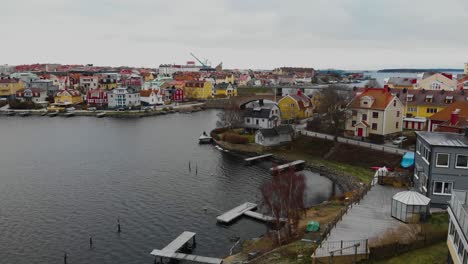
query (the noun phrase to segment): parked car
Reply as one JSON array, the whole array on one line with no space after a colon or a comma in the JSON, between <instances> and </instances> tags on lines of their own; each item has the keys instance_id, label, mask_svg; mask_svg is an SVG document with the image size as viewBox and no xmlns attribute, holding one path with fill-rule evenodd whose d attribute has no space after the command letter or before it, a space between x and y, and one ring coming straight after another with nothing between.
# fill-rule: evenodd
<instances>
[{"instance_id":1,"label":"parked car","mask_svg":"<svg viewBox=\"0 0 468 264\"><path fill-rule=\"evenodd\" d=\"M74 107L69 107L65 109L67 110L65 111L70 112L74 111L77 109Z\"/></svg>"},{"instance_id":2,"label":"parked car","mask_svg":"<svg viewBox=\"0 0 468 264\"><path fill-rule=\"evenodd\" d=\"M393 144L395 145L399 145L406 141L407 141L407 137L405 136L401 136L399 137L394 140L393 139Z\"/></svg>"},{"instance_id":3,"label":"parked car","mask_svg":"<svg viewBox=\"0 0 468 264\"><path fill-rule=\"evenodd\" d=\"M95 107L88 107L87 110L90 111L95 111L98 109Z\"/></svg>"},{"instance_id":4,"label":"parked car","mask_svg":"<svg viewBox=\"0 0 468 264\"><path fill-rule=\"evenodd\" d=\"M118 108L117 111L125 111L127 109L123 108Z\"/></svg>"}]
</instances>

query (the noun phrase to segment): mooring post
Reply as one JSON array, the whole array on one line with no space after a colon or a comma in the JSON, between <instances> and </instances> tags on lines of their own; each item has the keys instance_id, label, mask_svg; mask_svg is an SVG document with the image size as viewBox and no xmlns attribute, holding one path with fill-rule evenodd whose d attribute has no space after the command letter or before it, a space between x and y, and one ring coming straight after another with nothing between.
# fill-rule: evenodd
<instances>
[{"instance_id":1,"label":"mooring post","mask_svg":"<svg viewBox=\"0 0 468 264\"><path fill-rule=\"evenodd\" d=\"M67 254L68 253L64 252L64 264L67 264Z\"/></svg>"},{"instance_id":2,"label":"mooring post","mask_svg":"<svg viewBox=\"0 0 468 264\"><path fill-rule=\"evenodd\" d=\"M191 170L191 161L189 161L189 173Z\"/></svg>"},{"instance_id":3,"label":"mooring post","mask_svg":"<svg viewBox=\"0 0 468 264\"><path fill-rule=\"evenodd\" d=\"M198 164L196 164L196 176L198 173Z\"/></svg>"},{"instance_id":4,"label":"mooring post","mask_svg":"<svg viewBox=\"0 0 468 264\"><path fill-rule=\"evenodd\" d=\"M91 250L93 247L93 242L91 234L89 237L89 246Z\"/></svg>"},{"instance_id":5,"label":"mooring post","mask_svg":"<svg viewBox=\"0 0 468 264\"><path fill-rule=\"evenodd\" d=\"M121 229L120 220L118 217L117 222L117 230L118 228L117 232L120 233L121 233Z\"/></svg>"},{"instance_id":6,"label":"mooring post","mask_svg":"<svg viewBox=\"0 0 468 264\"><path fill-rule=\"evenodd\" d=\"M193 248L197 247L196 246L196 238L194 234L193 239Z\"/></svg>"}]
</instances>

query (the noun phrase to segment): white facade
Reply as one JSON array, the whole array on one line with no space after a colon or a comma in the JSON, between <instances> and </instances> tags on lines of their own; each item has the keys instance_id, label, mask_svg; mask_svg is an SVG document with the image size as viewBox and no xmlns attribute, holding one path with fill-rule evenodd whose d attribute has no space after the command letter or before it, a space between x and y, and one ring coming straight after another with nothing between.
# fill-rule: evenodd
<instances>
[{"instance_id":1,"label":"white facade","mask_svg":"<svg viewBox=\"0 0 468 264\"><path fill-rule=\"evenodd\" d=\"M179 72L199 72L201 68L201 67L193 65L160 65L159 68L159 75L165 75L172 76L174 73Z\"/></svg>"},{"instance_id":2,"label":"white facade","mask_svg":"<svg viewBox=\"0 0 468 264\"><path fill-rule=\"evenodd\" d=\"M273 128L281 124L281 111L276 103L271 103L261 106L258 105L258 102L251 102L246 107L244 119L244 127L248 128L259 129Z\"/></svg>"},{"instance_id":3,"label":"white facade","mask_svg":"<svg viewBox=\"0 0 468 264\"><path fill-rule=\"evenodd\" d=\"M115 89L108 93L108 107L111 108L132 108L137 107L141 105L140 96L140 94L136 92L137 93L130 93L126 88L120 87Z\"/></svg>"},{"instance_id":4,"label":"white facade","mask_svg":"<svg viewBox=\"0 0 468 264\"><path fill-rule=\"evenodd\" d=\"M147 97L145 91L144 93L140 93L140 100L143 105L155 106L156 105L162 105L164 104L163 97L159 92L157 89L156 91L152 91Z\"/></svg>"},{"instance_id":5,"label":"white facade","mask_svg":"<svg viewBox=\"0 0 468 264\"><path fill-rule=\"evenodd\" d=\"M97 88L98 88L99 80L97 76L82 76L80 79L80 87L84 88L86 90L84 91L93 90Z\"/></svg>"}]
</instances>

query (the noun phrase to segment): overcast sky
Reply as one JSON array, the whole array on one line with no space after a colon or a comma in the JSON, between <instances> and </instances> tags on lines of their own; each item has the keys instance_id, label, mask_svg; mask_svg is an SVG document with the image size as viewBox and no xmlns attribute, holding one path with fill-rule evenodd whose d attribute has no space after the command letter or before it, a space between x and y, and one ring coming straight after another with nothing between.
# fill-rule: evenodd
<instances>
[{"instance_id":1,"label":"overcast sky","mask_svg":"<svg viewBox=\"0 0 468 264\"><path fill-rule=\"evenodd\" d=\"M162 63L183 63L192 59L188 53L192 52L212 62L213 67L222 61L225 68L243 68L270 69L281 66L308 66L317 68L374 69L397 67L449 67L462 68L464 62L468 62L468 0L250 0L18 0L4 0L0 5L1 36L0 45L0 64L52 63L109 65L116 66L122 65L156 67Z\"/></svg>"}]
</instances>

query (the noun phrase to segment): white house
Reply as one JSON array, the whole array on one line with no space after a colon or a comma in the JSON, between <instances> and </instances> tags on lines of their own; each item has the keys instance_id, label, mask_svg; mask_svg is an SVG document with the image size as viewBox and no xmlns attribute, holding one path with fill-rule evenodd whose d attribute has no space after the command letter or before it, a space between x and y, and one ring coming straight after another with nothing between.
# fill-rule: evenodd
<instances>
[{"instance_id":1,"label":"white house","mask_svg":"<svg viewBox=\"0 0 468 264\"><path fill-rule=\"evenodd\" d=\"M47 90L38 88L25 88L27 89L23 89L16 92L16 98L21 101L26 101L36 103L42 103L46 101L47 99Z\"/></svg>"},{"instance_id":2,"label":"white house","mask_svg":"<svg viewBox=\"0 0 468 264\"><path fill-rule=\"evenodd\" d=\"M148 90L141 90L140 93L140 100L142 105L148 106L163 105L164 103L163 97L159 90L155 89L150 89Z\"/></svg>"},{"instance_id":3,"label":"white house","mask_svg":"<svg viewBox=\"0 0 468 264\"><path fill-rule=\"evenodd\" d=\"M97 89L99 84L99 80L98 76L81 76L79 82L80 80L80 87L84 89L85 91Z\"/></svg>"},{"instance_id":4,"label":"white house","mask_svg":"<svg viewBox=\"0 0 468 264\"><path fill-rule=\"evenodd\" d=\"M133 108L137 107L141 105L140 97L140 93L136 92L134 92L124 87L118 87L108 93L108 107L111 108Z\"/></svg>"},{"instance_id":5,"label":"white house","mask_svg":"<svg viewBox=\"0 0 468 264\"><path fill-rule=\"evenodd\" d=\"M266 129L275 127L281 125L281 112L278 106L278 104L272 101L264 103L263 99L258 101L252 102L246 104L244 112L244 127L252 129Z\"/></svg>"},{"instance_id":6,"label":"white house","mask_svg":"<svg viewBox=\"0 0 468 264\"><path fill-rule=\"evenodd\" d=\"M275 146L280 145L284 143L291 142L294 136L294 130L291 125L282 125L273 128L261 129L258 130L255 135L255 143L264 146Z\"/></svg>"}]
</instances>

